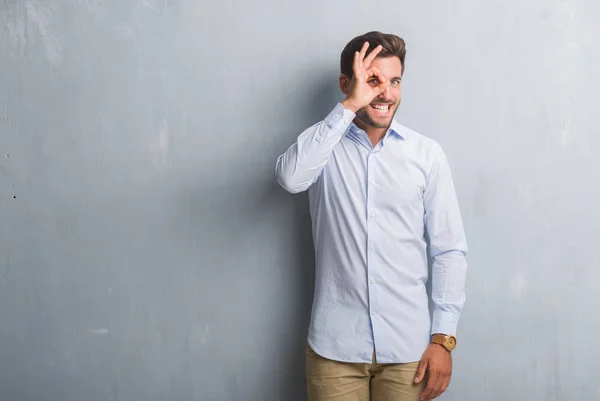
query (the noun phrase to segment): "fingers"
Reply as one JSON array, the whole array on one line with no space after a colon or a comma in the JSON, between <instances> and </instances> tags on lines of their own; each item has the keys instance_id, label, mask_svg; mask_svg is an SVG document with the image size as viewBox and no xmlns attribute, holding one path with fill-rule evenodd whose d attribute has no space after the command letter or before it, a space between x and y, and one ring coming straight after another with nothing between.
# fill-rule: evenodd
<instances>
[{"instance_id":1,"label":"fingers","mask_svg":"<svg viewBox=\"0 0 600 401\"><path fill-rule=\"evenodd\" d=\"M370 70L369 69L367 81L370 82L375 78L376 78L378 82L376 85L377 86L371 85L373 89L373 97L376 97L384 93L391 84L382 74L378 73L374 73Z\"/></svg>"},{"instance_id":2,"label":"fingers","mask_svg":"<svg viewBox=\"0 0 600 401\"><path fill-rule=\"evenodd\" d=\"M448 387L450 383L450 377L449 375L442 378L444 379L440 381L443 383L441 384L439 394L435 397L438 397L445 392Z\"/></svg>"},{"instance_id":3,"label":"fingers","mask_svg":"<svg viewBox=\"0 0 600 401\"><path fill-rule=\"evenodd\" d=\"M381 84L377 87L377 96L378 96L386 91L390 84L386 82Z\"/></svg>"},{"instance_id":4,"label":"fingers","mask_svg":"<svg viewBox=\"0 0 600 401\"><path fill-rule=\"evenodd\" d=\"M367 72L368 78L367 77L368 82L371 78L376 77L379 82L379 83L375 89L376 96L377 96L385 91L390 84L386 79L384 75L375 67L371 67Z\"/></svg>"},{"instance_id":5,"label":"fingers","mask_svg":"<svg viewBox=\"0 0 600 401\"><path fill-rule=\"evenodd\" d=\"M452 363L450 354L440 348L430 348L435 346L430 346L424 354L420 365L417 370L417 376L415 379L415 383L421 382L417 378L423 377L426 369L422 369L422 363L426 361L428 376L427 385L420 397L420 401L430 401L442 394L449 385L452 372Z\"/></svg>"},{"instance_id":6,"label":"fingers","mask_svg":"<svg viewBox=\"0 0 600 401\"><path fill-rule=\"evenodd\" d=\"M369 42L364 42L363 46L359 52L355 52L354 56L353 67L353 71L354 75L358 81L366 80L365 71L363 65L363 61L367 50L369 46Z\"/></svg>"},{"instance_id":7,"label":"fingers","mask_svg":"<svg viewBox=\"0 0 600 401\"><path fill-rule=\"evenodd\" d=\"M356 75L358 74L359 64L359 53L357 50L354 55L353 62L353 71L354 75Z\"/></svg>"},{"instance_id":8,"label":"fingers","mask_svg":"<svg viewBox=\"0 0 600 401\"><path fill-rule=\"evenodd\" d=\"M385 83L386 81L386 79L384 75L375 67L372 67L368 69L367 73L369 78L374 77L372 76L377 77L380 83Z\"/></svg>"},{"instance_id":9,"label":"fingers","mask_svg":"<svg viewBox=\"0 0 600 401\"><path fill-rule=\"evenodd\" d=\"M372 62L376 57L382 50L383 49L382 45L379 45L365 58L363 63L366 68L368 68Z\"/></svg>"},{"instance_id":10,"label":"fingers","mask_svg":"<svg viewBox=\"0 0 600 401\"><path fill-rule=\"evenodd\" d=\"M355 52L353 62L353 72L355 77L359 80L365 79L365 74L363 68L363 60L365 56L367 50L369 46L369 42L365 42L362 47L360 51Z\"/></svg>"},{"instance_id":11,"label":"fingers","mask_svg":"<svg viewBox=\"0 0 600 401\"><path fill-rule=\"evenodd\" d=\"M357 68L369 68L371 64L376 57L383 49L382 45L378 45L367 57L366 53L369 47L369 43L365 42L361 49L358 53L358 59ZM357 55L355 52L355 59Z\"/></svg>"},{"instance_id":12,"label":"fingers","mask_svg":"<svg viewBox=\"0 0 600 401\"><path fill-rule=\"evenodd\" d=\"M360 53L359 64L360 62L361 68L364 64L364 61L367 50L369 46L369 42L365 42L362 47Z\"/></svg>"},{"instance_id":13,"label":"fingers","mask_svg":"<svg viewBox=\"0 0 600 401\"><path fill-rule=\"evenodd\" d=\"M414 383L420 383L423 379L425 375L425 373L427 369L428 364L426 360L422 359L419 364L416 375L415 376Z\"/></svg>"},{"instance_id":14,"label":"fingers","mask_svg":"<svg viewBox=\"0 0 600 401\"><path fill-rule=\"evenodd\" d=\"M353 104L368 104L375 97L386 91L389 85L385 76L375 67L370 67L370 65L378 54L382 51L382 46L378 46L370 53L368 57L365 57L369 47L369 43L365 42L360 50L355 52L352 65L353 71L353 76L351 80L348 96L353 99ZM373 81L376 77L377 81Z\"/></svg>"},{"instance_id":15,"label":"fingers","mask_svg":"<svg viewBox=\"0 0 600 401\"><path fill-rule=\"evenodd\" d=\"M441 375L440 375L435 388L433 392L432 391L431 399L434 399L438 397L445 392L449 384L449 380L447 376Z\"/></svg>"},{"instance_id":16,"label":"fingers","mask_svg":"<svg viewBox=\"0 0 600 401\"><path fill-rule=\"evenodd\" d=\"M420 401L427 401L435 398L434 395L438 389L438 384L440 377L437 373L430 371L429 378L427 385L420 397Z\"/></svg>"},{"instance_id":17,"label":"fingers","mask_svg":"<svg viewBox=\"0 0 600 401\"><path fill-rule=\"evenodd\" d=\"M365 42L359 52L355 52L353 62L353 71L355 76L360 80L364 79L365 81L373 75L372 73L368 71L371 64L376 57L383 49L382 45L378 45L367 57L366 53L369 47L369 42ZM385 82L385 79L377 69L376 74L380 81L381 82Z\"/></svg>"}]
</instances>

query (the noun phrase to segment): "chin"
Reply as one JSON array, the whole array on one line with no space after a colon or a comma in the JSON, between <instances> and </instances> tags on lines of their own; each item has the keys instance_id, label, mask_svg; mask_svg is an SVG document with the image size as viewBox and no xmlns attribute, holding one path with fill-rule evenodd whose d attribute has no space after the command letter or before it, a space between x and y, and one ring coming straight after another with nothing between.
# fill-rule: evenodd
<instances>
[{"instance_id":1,"label":"chin","mask_svg":"<svg viewBox=\"0 0 600 401\"><path fill-rule=\"evenodd\" d=\"M357 117L366 125L375 128L381 129L385 129L389 128L393 120L395 114L397 110L397 107L391 108L385 113L380 113L376 111L372 110L372 106L367 106L358 113L357 112Z\"/></svg>"},{"instance_id":2,"label":"chin","mask_svg":"<svg viewBox=\"0 0 600 401\"><path fill-rule=\"evenodd\" d=\"M372 116L369 116L368 120L364 122L366 123L366 124L375 128L389 128L392 122L393 118L393 116L388 117L384 118L380 118Z\"/></svg>"}]
</instances>

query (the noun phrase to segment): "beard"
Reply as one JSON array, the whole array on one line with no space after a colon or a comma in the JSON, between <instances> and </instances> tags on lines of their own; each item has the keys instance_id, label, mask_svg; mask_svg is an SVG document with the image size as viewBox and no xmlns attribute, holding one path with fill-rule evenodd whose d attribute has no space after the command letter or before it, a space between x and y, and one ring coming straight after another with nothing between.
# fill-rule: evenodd
<instances>
[{"instance_id":1,"label":"beard","mask_svg":"<svg viewBox=\"0 0 600 401\"><path fill-rule=\"evenodd\" d=\"M386 117L381 117L373 116L369 113L369 109L373 110L370 105L364 107L356 112L356 117L360 120L366 125L375 128L381 128L385 129L389 128L398 109L399 103L392 109L392 105L390 105L390 115Z\"/></svg>"}]
</instances>

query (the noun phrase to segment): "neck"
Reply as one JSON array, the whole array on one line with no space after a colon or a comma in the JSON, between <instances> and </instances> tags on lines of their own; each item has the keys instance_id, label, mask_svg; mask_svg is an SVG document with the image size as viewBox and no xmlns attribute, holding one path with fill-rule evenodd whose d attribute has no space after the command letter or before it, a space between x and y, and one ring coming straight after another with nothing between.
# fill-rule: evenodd
<instances>
[{"instance_id":1,"label":"neck","mask_svg":"<svg viewBox=\"0 0 600 401\"><path fill-rule=\"evenodd\" d=\"M379 128L364 124L364 122L355 117L354 122L357 127L365 131L373 147L375 147L378 142L383 138L388 131L389 127L385 128Z\"/></svg>"}]
</instances>

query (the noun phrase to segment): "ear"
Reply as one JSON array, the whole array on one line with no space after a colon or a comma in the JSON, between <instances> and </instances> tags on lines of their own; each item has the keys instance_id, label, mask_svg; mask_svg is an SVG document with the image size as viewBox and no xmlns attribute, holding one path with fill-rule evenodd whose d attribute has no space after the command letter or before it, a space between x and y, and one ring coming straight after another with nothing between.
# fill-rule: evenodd
<instances>
[{"instance_id":1,"label":"ear","mask_svg":"<svg viewBox=\"0 0 600 401\"><path fill-rule=\"evenodd\" d=\"M344 74L340 74L339 79L339 83L340 89L345 95L349 95L351 79L349 78Z\"/></svg>"}]
</instances>

